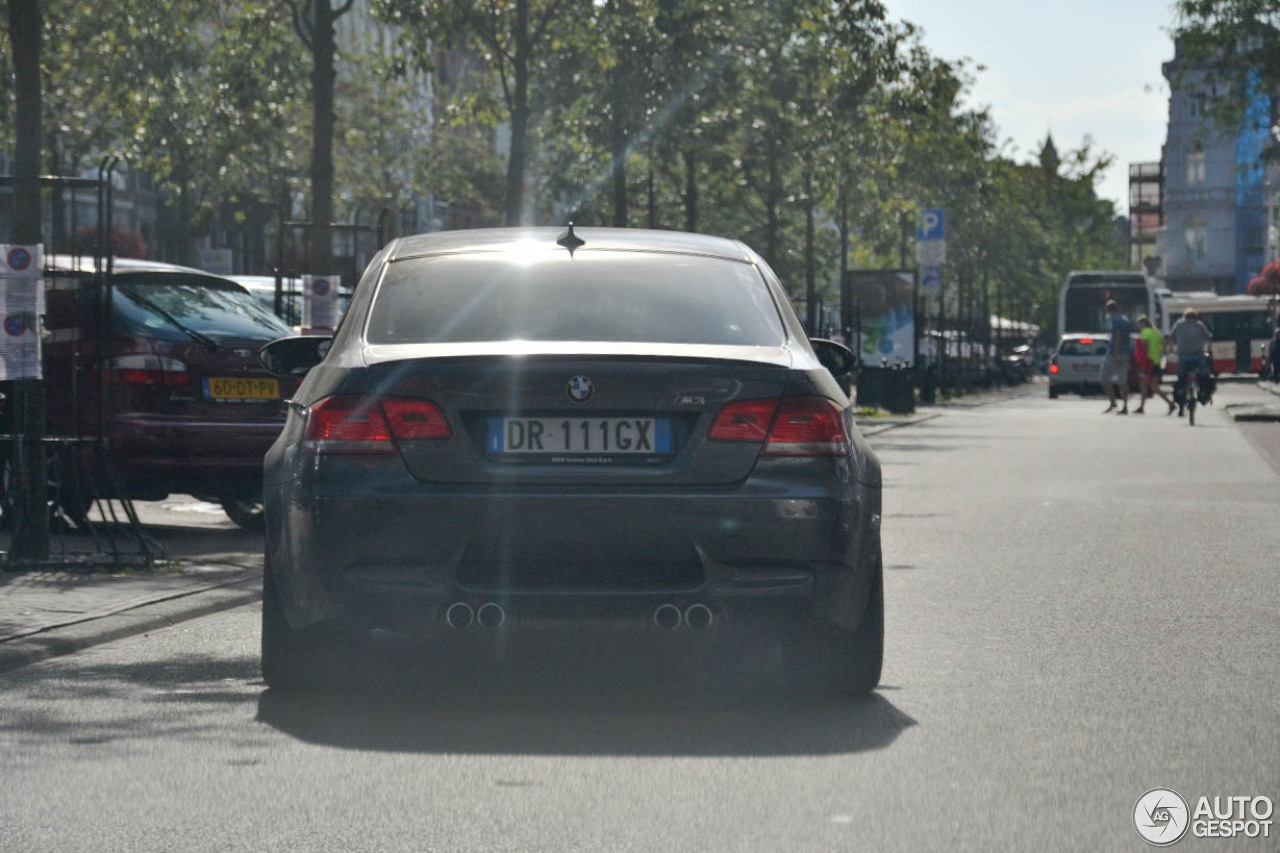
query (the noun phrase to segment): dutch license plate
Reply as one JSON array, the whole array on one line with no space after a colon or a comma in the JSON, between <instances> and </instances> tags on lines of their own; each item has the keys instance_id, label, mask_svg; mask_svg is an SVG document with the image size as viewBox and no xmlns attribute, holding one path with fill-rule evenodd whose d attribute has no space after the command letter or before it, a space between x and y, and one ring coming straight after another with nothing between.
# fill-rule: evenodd
<instances>
[{"instance_id":1,"label":"dutch license plate","mask_svg":"<svg viewBox=\"0 0 1280 853\"><path fill-rule=\"evenodd\" d=\"M207 377L202 380L206 399L223 402L235 402L279 399L280 395L278 380L273 378L249 378Z\"/></svg>"},{"instance_id":2,"label":"dutch license plate","mask_svg":"<svg viewBox=\"0 0 1280 853\"><path fill-rule=\"evenodd\" d=\"M659 455L672 453L671 422L665 418L489 418L486 448L492 454L560 454Z\"/></svg>"}]
</instances>

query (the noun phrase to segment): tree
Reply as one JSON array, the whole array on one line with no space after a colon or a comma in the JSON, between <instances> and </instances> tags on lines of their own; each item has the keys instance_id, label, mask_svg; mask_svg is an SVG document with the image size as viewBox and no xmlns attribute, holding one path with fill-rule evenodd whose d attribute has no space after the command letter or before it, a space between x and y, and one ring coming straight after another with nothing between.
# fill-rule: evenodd
<instances>
[{"instance_id":1,"label":"tree","mask_svg":"<svg viewBox=\"0 0 1280 853\"><path fill-rule=\"evenodd\" d=\"M1174 32L1178 56L1174 73L1181 74L1191 70L1204 70L1216 96L1210 103L1210 110L1222 126L1234 133L1247 121L1271 125L1278 106L1273 96L1280 91L1280 0L1178 0L1174 6L1179 22ZM1259 109L1258 94L1272 94L1271 116Z\"/></svg>"},{"instance_id":2,"label":"tree","mask_svg":"<svg viewBox=\"0 0 1280 853\"><path fill-rule=\"evenodd\" d=\"M39 178L42 155L41 136L42 93L40 70L42 19L39 0L8 0L8 32L13 65L14 117L14 177L12 242L19 244L38 244L42 242L42 216ZM36 379L15 382L14 428L26 441L15 442L14 457L16 522L12 547L14 558L43 561L49 554L49 521L46 507L48 496L43 439L45 433L46 401L44 384Z\"/></svg>"},{"instance_id":3,"label":"tree","mask_svg":"<svg viewBox=\"0 0 1280 853\"><path fill-rule=\"evenodd\" d=\"M554 74L555 56L566 49L566 45L552 34L553 27L571 27L579 17L589 14L584 0L404 0L377 0L376 8L382 19L403 28L403 40L420 68L431 67L431 53L437 45L462 49L479 48L493 69L501 89L505 115L510 124L510 147L505 188L504 219L507 225L521 224L524 218L526 169L529 159L529 141L532 116L531 87L547 75Z\"/></svg>"},{"instance_id":4,"label":"tree","mask_svg":"<svg viewBox=\"0 0 1280 853\"><path fill-rule=\"evenodd\" d=\"M311 274L333 274L333 184L334 178L333 141L335 128L334 99L336 49L334 23L352 8L354 0L345 0L335 9L328 0L287 0L292 13L294 25L298 35L310 52L313 64L311 76L313 116L312 121L312 155L310 169L311 191L311 236L309 258Z\"/></svg>"}]
</instances>

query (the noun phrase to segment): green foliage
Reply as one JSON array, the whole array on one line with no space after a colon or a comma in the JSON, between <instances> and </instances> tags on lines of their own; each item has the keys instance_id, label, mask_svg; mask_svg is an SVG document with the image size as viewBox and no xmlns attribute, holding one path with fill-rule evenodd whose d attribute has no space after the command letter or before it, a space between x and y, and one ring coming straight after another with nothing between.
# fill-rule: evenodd
<instances>
[{"instance_id":1,"label":"green foliage","mask_svg":"<svg viewBox=\"0 0 1280 853\"><path fill-rule=\"evenodd\" d=\"M1209 100L1210 113L1233 135L1246 119L1267 120L1266 116L1250 116L1253 91L1272 93L1272 115L1276 113L1275 93L1280 92L1280 0L1179 0L1174 4L1179 23L1174 32L1177 43L1178 60L1172 67L1175 85L1186 79L1188 72L1204 73L1205 88L1216 96ZM1274 158L1276 151L1267 152Z\"/></svg>"},{"instance_id":2,"label":"green foliage","mask_svg":"<svg viewBox=\"0 0 1280 853\"><path fill-rule=\"evenodd\" d=\"M969 106L968 94L979 67L933 55L910 23L893 21L878 0L370 0L361 39L339 38L334 158L339 219L356 209L404 211L421 199L434 198L450 223L474 226L528 219L545 224L574 216L580 223L689 228L743 239L768 258L793 296L836 301L840 250L836 221L842 208L849 214L851 267L874 268L913 264L913 226L922 207L941 206L949 211L948 280L963 290L975 317L1002 299L1007 315L1039 309L1048 320L1058 284L1067 269L1124 265L1125 248L1111 204L1098 199L1094 188L1110 161L1086 140L1051 169L1009 156L987 111ZM217 205L288 204L305 191L311 128L309 57L281 0L104 0L96 4L46 0L46 122L49 137L58 139L64 171L82 167L104 152L118 151L150 174L178 210L189 237L200 232ZM1187 44L1222 44L1260 21L1274 22L1276 0L1181 0ZM0 51L0 130L7 132L11 111L7 52ZM1264 30L1258 54L1241 54L1274 81L1272 29Z\"/></svg>"}]
</instances>

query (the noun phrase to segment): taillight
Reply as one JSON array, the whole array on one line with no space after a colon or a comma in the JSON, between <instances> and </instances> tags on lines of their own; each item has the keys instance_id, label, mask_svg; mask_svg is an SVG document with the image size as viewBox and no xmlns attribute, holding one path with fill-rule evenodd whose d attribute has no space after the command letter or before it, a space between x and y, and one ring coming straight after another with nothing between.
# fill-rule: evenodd
<instances>
[{"instance_id":1,"label":"taillight","mask_svg":"<svg viewBox=\"0 0 1280 853\"><path fill-rule=\"evenodd\" d=\"M733 402L720 409L707 435L711 440L764 443L763 456L842 456L850 451L850 440L844 424L843 409L833 401L820 397L790 397L779 400L759 399Z\"/></svg>"},{"instance_id":2,"label":"taillight","mask_svg":"<svg viewBox=\"0 0 1280 853\"><path fill-rule=\"evenodd\" d=\"M1059 367L1056 360L1050 364L1049 371L1052 374L1057 374L1059 371Z\"/></svg>"},{"instance_id":3,"label":"taillight","mask_svg":"<svg viewBox=\"0 0 1280 853\"><path fill-rule=\"evenodd\" d=\"M116 383L125 384L163 386L180 386L188 384L189 376L186 365L181 360L150 354L119 355L111 359L111 380Z\"/></svg>"},{"instance_id":4,"label":"taillight","mask_svg":"<svg viewBox=\"0 0 1280 853\"><path fill-rule=\"evenodd\" d=\"M710 439L720 441L737 441L760 442L765 439L778 407L778 399L759 399L734 402L722 408L712 423L708 434Z\"/></svg>"},{"instance_id":5,"label":"taillight","mask_svg":"<svg viewBox=\"0 0 1280 853\"><path fill-rule=\"evenodd\" d=\"M763 454L767 456L843 456L850 452L850 440L845 428L842 408L829 399L818 397L793 397L783 399L771 428Z\"/></svg>"},{"instance_id":6,"label":"taillight","mask_svg":"<svg viewBox=\"0 0 1280 853\"><path fill-rule=\"evenodd\" d=\"M304 438L306 448L317 453L367 454L387 454L396 452L392 440L438 439L451 437L451 430L440 408L430 401L395 397L382 398L359 395L339 395L323 399L310 407Z\"/></svg>"}]
</instances>

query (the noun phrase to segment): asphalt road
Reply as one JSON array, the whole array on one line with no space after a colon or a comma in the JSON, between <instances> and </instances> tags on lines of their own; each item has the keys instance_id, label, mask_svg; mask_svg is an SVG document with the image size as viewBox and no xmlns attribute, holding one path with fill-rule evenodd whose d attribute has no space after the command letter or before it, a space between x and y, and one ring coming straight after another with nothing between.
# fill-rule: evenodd
<instances>
[{"instance_id":1,"label":"asphalt road","mask_svg":"<svg viewBox=\"0 0 1280 853\"><path fill-rule=\"evenodd\" d=\"M691 654L666 667L649 654L593 662L568 653L502 669L321 699L286 699L263 689L257 673L257 607L234 610L0 676L0 849L7 851L331 850L336 851L561 851L1144 850L1131 818L1143 791L1165 785L1189 798L1280 793L1280 475L1256 445L1280 443L1280 423L1245 436L1215 408L1194 428L1162 415L1103 416L1097 399L1035 397L949 412L932 421L875 436L886 467L887 658L882 689L865 703L789 699L769 655L711 659ZM1269 840L1182 840L1177 850L1280 850L1276 825ZM1244 392L1226 388L1219 403Z\"/></svg>"}]
</instances>

